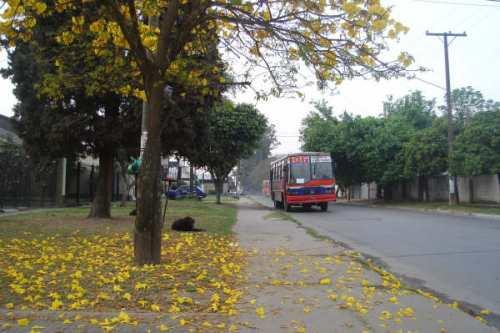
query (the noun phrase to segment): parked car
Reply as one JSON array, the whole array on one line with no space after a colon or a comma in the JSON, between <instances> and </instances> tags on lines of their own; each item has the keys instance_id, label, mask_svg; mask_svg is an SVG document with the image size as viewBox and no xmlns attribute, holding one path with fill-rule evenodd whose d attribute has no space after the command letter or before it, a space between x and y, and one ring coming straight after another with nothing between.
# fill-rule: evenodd
<instances>
[{"instance_id":1,"label":"parked car","mask_svg":"<svg viewBox=\"0 0 500 333\"><path fill-rule=\"evenodd\" d=\"M208 195L200 188L202 187L196 186L194 187L193 192L190 193L188 185L180 185L182 186L173 185L170 189L167 194L168 198L173 200L180 199L190 196L191 197L195 197L201 200L201 199L206 197Z\"/></svg>"},{"instance_id":2,"label":"parked car","mask_svg":"<svg viewBox=\"0 0 500 333\"><path fill-rule=\"evenodd\" d=\"M174 200L179 199L185 198L188 194L188 187L186 191L186 189L184 186L180 186L174 185L168 190L167 195L167 197Z\"/></svg>"}]
</instances>

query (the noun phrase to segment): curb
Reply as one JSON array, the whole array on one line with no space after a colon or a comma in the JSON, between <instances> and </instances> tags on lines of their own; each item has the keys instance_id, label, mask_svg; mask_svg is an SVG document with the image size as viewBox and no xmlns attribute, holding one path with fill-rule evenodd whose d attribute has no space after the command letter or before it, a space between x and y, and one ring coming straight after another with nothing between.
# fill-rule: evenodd
<instances>
[{"instance_id":1,"label":"curb","mask_svg":"<svg viewBox=\"0 0 500 333\"><path fill-rule=\"evenodd\" d=\"M387 205L382 206L374 205L376 204L362 203L337 202L336 205L358 206L370 208L387 209L393 209L397 210L418 212L427 213L431 213L450 216L467 217L473 217L483 219L489 219L500 220L500 215L480 213L466 212L460 212L449 210L444 209L420 208L404 207Z\"/></svg>"}]
</instances>

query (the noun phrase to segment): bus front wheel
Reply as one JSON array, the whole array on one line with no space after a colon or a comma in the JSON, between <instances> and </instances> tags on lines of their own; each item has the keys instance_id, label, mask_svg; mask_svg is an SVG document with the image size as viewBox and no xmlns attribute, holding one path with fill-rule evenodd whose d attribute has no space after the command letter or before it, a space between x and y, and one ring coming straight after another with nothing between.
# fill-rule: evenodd
<instances>
[{"instance_id":1,"label":"bus front wheel","mask_svg":"<svg viewBox=\"0 0 500 333\"><path fill-rule=\"evenodd\" d=\"M328 202L323 202L325 203L320 203L320 205L321 211L326 212L328 209Z\"/></svg>"},{"instance_id":2,"label":"bus front wheel","mask_svg":"<svg viewBox=\"0 0 500 333\"><path fill-rule=\"evenodd\" d=\"M288 212L289 210L290 212L290 205L288 203L286 198L285 197L282 203L283 205L283 209Z\"/></svg>"}]
</instances>

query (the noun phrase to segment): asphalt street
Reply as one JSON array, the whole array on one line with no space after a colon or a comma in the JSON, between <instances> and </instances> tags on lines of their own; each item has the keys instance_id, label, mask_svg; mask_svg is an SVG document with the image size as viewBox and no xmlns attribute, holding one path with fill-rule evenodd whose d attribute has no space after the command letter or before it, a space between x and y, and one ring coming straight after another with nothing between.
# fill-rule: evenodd
<instances>
[{"instance_id":1,"label":"asphalt street","mask_svg":"<svg viewBox=\"0 0 500 333\"><path fill-rule=\"evenodd\" d=\"M320 234L344 243L353 249L381 260L391 271L403 276L414 287L424 286L455 300L490 309L496 314L500 314L500 220L416 212L396 209L332 204L328 212L312 211L305 211L299 208L293 210L290 215L304 225L310 227ZM262 197L258 200L270 206L270 201Z\"/></svg>"}]
</instances>

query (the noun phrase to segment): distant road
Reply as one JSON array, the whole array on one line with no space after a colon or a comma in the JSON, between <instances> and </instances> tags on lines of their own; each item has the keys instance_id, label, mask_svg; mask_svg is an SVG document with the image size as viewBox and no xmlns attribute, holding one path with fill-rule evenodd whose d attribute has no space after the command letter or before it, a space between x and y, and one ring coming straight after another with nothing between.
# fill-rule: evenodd
<instances>
[{"instance_id":1,"label":"distant road","mask_svg":"<svg viewBox=\"0 0 500 333\"><path fill-rule=\"evenodd\" d=\"M491 310L500 315L500 220L416 212L386 208L374 208L336 204L332 204L328 212L313 211L307 212L297 209L290 213L295 219L324 235L347 244L355 250L380 259L389 266L390 270L404 276L416 287L425 286L454 299ZM262 203L272 207L271 201L263 197L255 197ZM494 316L495 326L500 327L500 317Z\"/></svg>"}]
</instances>

